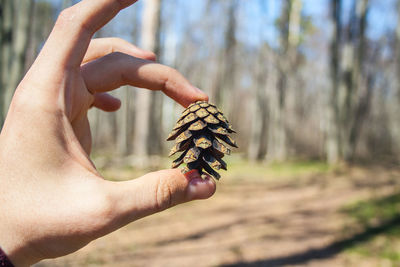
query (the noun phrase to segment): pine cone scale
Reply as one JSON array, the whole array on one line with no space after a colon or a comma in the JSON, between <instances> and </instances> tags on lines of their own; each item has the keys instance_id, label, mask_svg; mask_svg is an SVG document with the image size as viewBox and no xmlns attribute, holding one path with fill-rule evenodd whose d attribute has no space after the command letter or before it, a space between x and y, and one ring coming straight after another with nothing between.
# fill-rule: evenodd
<instances>
[{"instance_id":1,"label":"pine cone scale","mask_svg":"<svg viewBox=\"0 0 400 267\"><path fill-rule=\"evenodd\" d=\"M182 169L183 174L193 169L197 169L200 174L207 173L217 179L221 178L219 173L214 170L227 170L227 163L221 159L225 154L229 155L231 151L225 144L233 147L237 147L236 142L228 135L234 131L228 121L220 110L216 106L204 101L198 101L189 105L182 113L181 118L179 118L173 130L169 135L167 141L175 140L176 143L169 154L171 156L178 152L183 152L180 156L172 162L173 169L179 167L183 162L187 165Z\"/></svg>"}]
</instances>

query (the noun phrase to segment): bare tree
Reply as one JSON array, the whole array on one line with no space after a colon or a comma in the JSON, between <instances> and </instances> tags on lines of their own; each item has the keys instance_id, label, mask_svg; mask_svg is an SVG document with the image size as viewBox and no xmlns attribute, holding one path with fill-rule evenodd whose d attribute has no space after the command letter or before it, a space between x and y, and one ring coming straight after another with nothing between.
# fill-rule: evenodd
<instances>
[{"instance_id":1,"label":"bare tree","mask_svg":"<svg viewBox=\"0 0 400 267\"><path fill-rule=\"evenodd\" d=\"M121 96L121 108L119 116L117 116L118 131L117 132L117 150L119 155L126 156L131 153L133 134L133 128L135 116L135 111L133 103L132 104L136 92L135 89L130 86L125 86L120 89L119 96ZM136 43L138 39L138 19L139 15L138 13L138 9L134 9L134 13L130 17L129 19L134 22L132 32L131 34L133 43Z\"/></svg>"},{"instance_id":2,"label":"bare tree","mask_svg":"<svg viewBox=\"0 0 400 267\"><path fill-rule=\"evenodd\" d=\"M397 108L395 108L395 112L398 115L394 116L393 131L393 135L397 142L396 143L397 152L400 153L400 98L400 0L398 0L396 4L397 6L397 25L395 35L395 48L394 46L395 51L394 56L395 54L395 60L396 78L397 76L396 85L396 93L395 91L396 98Z\"/></svg>"},{"instance_id":3,"label":"bare tree","mask_svg":"<svg viewBox=\"0 0 400 267\"><path fill-rule=\"evenodd\" d=\"M50 2L40 2L35 2L33 10L33 15L30 22L31 26L30 32L30 36L26 53L25 66L25 71L31 66L43 44L50 32L54 23L54 12L55 8Z\"/></svg>"},{"instance_id":4,"label":"bare tree","mask_svg":"<svg viewBox=\"0 0 400 267\"><path fill-rule=\"evenodd\" d=\"M218 4L222 5L225 10L227 19L225 24L223 44L218 57L218 69L216 73L216 77L211 93L211 100L218 105L226 107L228 111L228 115L233 115L231 104L233 102L232 93L234 90L235 81L236 53L237 41L236 39L237 23L236 13L238 5L238 0L227 1L208 1L208 8ZM228 98L226 94L230 94Z\"/></svg>"},{"instance_id":5,"label":"bare tree","mask_svg":"<svg viewBox=\"0 0 400 267\"><path fill-rule=\"evenodd\" d=\"M145 90L141 90L137 92L136 101L135 124L134 147L134 155L147 157L146 156L160 149L161 137L161 117L160 115L162 111L161 104L162 97L159 92L153 92ZM141 42L143 48L150 50L158 54L159 46L160 24L161 4L161 0L149 0L144 3L142 30Z\"/></svg>"},{"instance_id":6,"label":"bare tree","mask_svg":"<svg viewBox=\"0 0 400 267\"><path fill-rule=\"evenodd\" d=\"M363 68L363 60L366 55L366 44L365 35L368 5L368 0L353 1L349 24L347 27L346 41L343 47L342 62L341 68L342 68L338 95L339 117L339 142L340 140L339 151L342 159L346 160L350 160L353 156L361 127L360 120L364 119L359 116L361 113L357 112L359 105L364 105L370 102L371 93L366 94L362 104L359 96L361 87L367 88L366 86L367 82L365 74L365 68ZM371 86L371 80L369 80L369 86ZM363 117L366 114L362 113Z\"/></svg>"},{"instance_id":7,"label":"bare tree","mask_svg":"<svg viewBox=\"0 0 400 267\"><path fill-rule=\"evenodd\" d=\"M326 150L328 163L335 164L339 161L340 157L339 148L340 144L339 129L339 108L338 103L339 77L340 65L339 67L340 59L340 39L342 26L341 25L341 12L342 0L331 0L331 19L333 27L333 32L331 37L330 50L330 70L331 88L329 96L327 130L327 139Z\"/></svg>"},{"instance_id":8,"label":"bare tree","mask_svg":"<svg viewBox=\"0 0 400 267\"><path fill-rule=\"evenodd\" d=\"M272 161L283 161L288 157L287 146L286 117L286 96L288 88L288 80L295 70L293 66L296 60L297 50L297 46L299 42L299 33L301 18L301 12L302 4L301 0L285 0L282 4L281 16L279 20L280 42L280 48L277 57L278 79L275 93L274 93L269 105L270 109L270 131L268 145L268 153L267 158Z\"/></svg>"},{"instance_id":9,"label":"bare tree","mask_svg":"<svg viewBox=\"0 0 400 267\"><path fill-rule=\"evenodd\" d=\"M267 148L268 136L268 130L267 130L269 119L268 121L269 114L267 94L267 87L270 85L269 81L271 76L268 70L268 67L265 63L271 58L269 45L265 44L260 49L259 55L258 57L255 90L251 105L250 106L254 108L250 112L253 114L251 131L250 136L250 143L248 149L248 156L250 160L262 160L265 156Z\"/></svg>"},{"instance_id":10,"label":"bare tree","mask_svg":"<svg viewBox=\"0 0 400 267\"><path fill-rule=\"evenodd\" d=\"M348 160L353 160L355 155L358 140L361 132L362 126L368 114L372 96L372 92L375 76L375 71L368 71L366 67L365 67L368 62L364 59L367 58L367 43L365 34L367 25L367 16L369 5L369 0L362 0L357 1L356 12L358 28L357 48L357 52L355 55L355 64L353 77L354 83L354 87L361 91L361 97L357 100L357 92L353 93L356 94L347 101L358 101L354 104L351 126L349 130L348 141L348 149L346 149L345 158ZM375 60L377 53L370 58L370 64L372 65L376 64Z\"/></svg>"},{"instance_id":11,"label":"bare tree","mask_svg":"<svg viewBox=\"0 0 400 267\"><path fill-rule=\"evenodd\" d=\"M65 9L69 7L73 4L72 0L63 0L62 3L62 9Z\"/></svg>"},{"instance_id":12,"label":"bare tree","mask_svg":"<svg viewBox=\"0 0 400 267\"><path fill-rule=\"evenodd\" d=\"M2 105L1 118L4 118L15 90L24 72L25 66L25 57L29 39L30 23L32 15L34 1L16 0L3 0L1 4L3 12L1 30L2 35L1 42L1 73L2 101Z\"/></svg>"}]
</instances>

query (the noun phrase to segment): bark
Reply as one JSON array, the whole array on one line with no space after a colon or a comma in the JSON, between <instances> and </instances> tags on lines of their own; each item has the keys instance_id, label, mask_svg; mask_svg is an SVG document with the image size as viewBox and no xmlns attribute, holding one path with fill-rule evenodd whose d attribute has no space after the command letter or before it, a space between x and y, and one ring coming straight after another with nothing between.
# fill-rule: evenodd
<instances>
[{"instance_id":1,"label":"bark","mask_svg":"<svg viewBox=\"0 0 400 267\"><path fill-rule=\"evenodd\" d=\"M236 12L238 3L237 0L233 0L229 2L227 13L227 22L225 31L224 44L220 57L218 61L218 68L217 75L211 98L212 102L213 102L219 106L222 106L228 110L227 115L232 115L230 103L233 103L231 95L235 82L235 50L237 45L236 34L237 25Z\"/></svg>"},{"instance_id":2,"label":"bark","mask_svg":"<svg viewBox=\"0 0 400 267\"><path fill-rule=\"evenodd\" d=\"M353 114L353 96L355 92L354 70L355 66L355 48L356 50L355 38L356 32L353 30L356 23L355 9L356 9L355 2L351 10L351 17L348 27L347 25L346 39L343 48L341 63L341 73L338 96L339 116L339 151L341 160L346 160L349 150L348 138Z\"/></svg>"},{"instance_id":3,"label":"bark","mask_svg":"<svg viewBox=\"0 0 400 267\"><path fill-rule=\"evenodd\" d=\"M14 13L14 2L11 0L4 0L1 2L2 10L2 15L1 19L2 23L1 31L0 60L1 69L0 78L0 84L1 90L0 94L1 98L1 111L0 109L1 117L1 125L3 125L4 121L8 108L8 104L6 98L8 84L7 80L10 72L11 61L12 47L13 35Z\"/></svg>"},{"instance_id":4,"label":"bark","mask_svg":"<svg viewBox=\"0 0 400 267\"><path fill-rule=\"evenodd\" d=\"M330 50L330 70L331 88L329 97L328 114L327 137L326 144L327 160L329 164L336 164L339 160L340 156L339 151L340 140L339 135L339 113L338 100L339 63L339 59L341 23L341 16L340 14L342 2L341 0L331 0L331 18L333 27L333 31L331 39Z\"/></svg>"},{"instance_id":5,"label":"bark","mask_svg":"<svg viewBox=\"0 0 400 267\"><path fill-rule=\"evenodd\" d=\"M395 53L396 59L397 83L397 97L399 105L400 107L400 0L398 0L397 7L397 14L398 18L397 18L396 37L396 45L395 49L396 51Z\"/></svg>"},{"instance_id":6,"label":"bark","mask_svg":"<svg viewBox=\"0 0 400 267\"><path fill-rule=\"evenodd\" d=\"M62 3L62 9L65 9L71 6L72 6L73 2L72 4L72 0L63 0Z\"/></svg>"},{"instance_id":7,"label":"bark","mask_svg":"<svg viewBox=\"0 0 400 267\"><path fill-rule=\"evenodd\" d=\"M228 13L228 24L225 39L225 70L222 77L222 84L220 89L222 93L222 99L223 105L231 121L235 121L233 109L235 105L233 95L235 91L234 89L236 73L235 74L236 58L235 56L237 44L236 35L237 25L236 12L238 4L237 0L233 0L229 2Z\"/></svg>"},{"instance_id":8,"label":"bark","mask_svg":"<svg viewBox=\"0 0 400 267\"><path fill-rule=\"evenodd\" d=\"M367 75L364 62L367 56L365 31L366 31L369 0L354 1L352 6L350 20L346 30L346 38L342 49L339 39L341 30L340 19L340 12L341 0L332 0L332 18L334 21L334 35L331 42L331 79L332 87L329 112L329 121L327 137L327 158L329 163L335 163L340 160L351 161L354 157L358 141L363 123L368 113L372 95L372 89L374 81L373 72ZM341 58L341 64L339 64L339 58Z\"/></svg>"},{"instance_id":9,"label":"bark","mask_svg":"<svg viewBox=\"0 0 400 267\"><path fill-rule=\"evenodd\" d=\"M396 60L395 62L397 82L396 98L397 98L394 103L396 103L397 107L395 108L395 112L398 113L394 116L394 120L393 127L394 128L393 133L395 140L397 153L400 155L400 0L398 0L397 5L397 17L398 15L397 22L396 33L395 56Z\"/></svg>"},{"instance_id":10,"label":"bark","mask_svg":"<svg viewBox=\"0 0 400 267\"><path fill-rule=\"evenodd\" d=\"M2 75L3 71L3 55L1 49L0 50L0 128L1 130L4 121L3 106L3 83ZM3 28L4 22L4 10L5 6L4 5L4 1L2 2L0 2L0 49L1 47L2 49L5 36L3 36L3 32L4 26Z\"/></svg>"},{"instance_id":11,"label":"bark","mask_svg":"<svg viewBox=\"0 0 400 267\"><path fill-rule=\"evenodd\" d=\"M283 0L282 12L279 23L280 39L280 50L277 57L278 75L278 80L275 93L274 98L270 103L271 128L271 132L268 144L268 153L267 158L271 161L282 161L286 160L288 156L286 122L286 97L288 86L288 78L294 76L295 69L294 65L296 61L297 52L297 47L299 40L299 33L301 18L301 9L302 5L301 0Z\"/></svg>"},{"instance_id":12,"label":"bark","mask_svg":"<svg viewBox=\"0 0 400 267\"><path fill-rule=\"evenodd\" d=\"M131 152L132 146L133 132L133 128L135 117L135 113L134 106L132 103L136 92L133 87L129 86L125 86L120 89L121 110L117 114L117 121L118 126L117 137L117 150L118 154L122 156L128 156ZM130 19L134 24L131 35L132 37L132 42L136 43L138 39L138 13L137 8Z\"/></svg>"},{"instance_id":13,"label":"bark","mask_svg":"<svg viewBox=\"0 0 400 267\"><path fill-rule=\"evenodd\" d=\"M374 73L369 73L366 83L366 88L365 92L358 105L355 115L356 118L353 124L350 132L349 141L349 148L350 148L348 160L352 161L355 159L355 155L358 142L361 132L363 126L370 110L372 95L373 97L373 90L374 82L375 78Z\"/></svg>"},{"instance_id":14,"label":"bark","mask_svg":"<svg viewBox=\"0 0 400 267\"><path fill-rule=\"evenodd\" d=\"M158 92L153 92L143 89L137 92L136 100L135 125L134 148L134 153L136 156L147 157L149 153L153 153L157 150L160 151L161 130L160 115L162 111L162 95ZM143 48L154 52L158 55L159 49L160 19L161 9L161 0L149 0L144 3L142 34L141 39Z\"/></svg>"},{"instance_id":15,"label":"bark","mask_svg":"<svg viewBox=\"0 0 400 267\"><path fill-rule=\"evenodd\" d=\"M363 96L357 104L357 91L355 91L348 101L351 102L350 108L353 108L352 112L353 116L349 132L347 149L345 151L345 159L352 161L354 158L359 137L361 132L362 126L369 112L372 95L372 90L375 77L375 72L366 73L367 71L365 67L364 60L367 56L366 45L367 44L365 35L367 23L367 16L369 4L369 0L361 0L357 1L356 12L358 27L358 42L357 53L355 56L355 63L353 75L353 82L352 86L357 90L363 89ZM374 59L377 53L375 55L371 61L370 64L376 63Z\"/></svg>"},{"instance_id":16,"label":"bark","mask_svg":"<svg viewBox=\"0 0 400 267\"><path fill-rule=\"evenodd\" d=\"M253 97L251 107L252 107L251 114L253 114L252 121L251 133L250 138L250 143L248 149L248 156L250 160L254 161L258 160L262 160L265 156L267 148L268 132L267 128L268 124L268 101L266 93L268 84L268 81L270 78L265 62L268 62L268 52L269 48L266 44L260 48L260 52L259 59L257 64L258 70L256 77L256 91Z\"/></svg>"},{"instance_id":17,"label":"bark","mask_svg":"<svg viewBox=\"0 0 400 267\"><path fill-rule=\"evenodd\" d=\"M25 60L25 71L27 71L30 67L34 61L42 46L44 42L47 38L51 31L52 27L54 23L54 9L51 3L47 2L35 2L33 10L33 14L31 18L31 27L30 32L29 43L27 49Z\"/></svg>"},{"instance_id":18,"label":"bark","mask_svg":"<svg viewBox=\"0 0 400 267\"><path fill-rule=\"evenodd\" d=\"M132 99L132 88L129 88L129 86L125 86L120 89L121 101L121 109L119 112L119 116L117 116L118 123L117 140L117 146L118 154L124 156L128 155L130 151L131 144L130 139L131 141L130 131L131 133L130 126L132 121L130 111L130 101L128 101Z\"/></svg>"},{"instance_id":19,"label":"bark","mask_svg":"<svg viewBox=\"0 0 400 267\"><path fill-rule=\"evenodd\" d=\"M12 1L8 0L3 0L4 11L2 35L3 35L1 47L2 73L1 72L2 87L4 91L2 93L3 97L2 102L2 118L4 118L15 90L24 73L26 52L28 44L30 28L30 23L33 12L33 1L17 0Z\"/></svg>"},{"instance_id":20,"label":"bark","mask_svg":"<svg viewBox=\"0 0 400 267\"><path fill-rule=\"evenodd\" d=\"M367 18L368 0L355 1L352 10L351 19L347 31L347 38L343 50L343 71L339 91L339 102L340 116L339 120L340 146L340 157L346 161L350 161L355 152L355 148L356 140L352 140L360 135L354 132L360 130L358 120L360 114L356 112L359 108L358 105L363 105L359 99L359 90L363 89L368 91L365 73L363 66L363 60L366 55L365 47L366 45L365 34ZM365 97L370 97L372 94L365 94ZM369 100L364 103L369 103Z\"/></svg>"}]
</instances>

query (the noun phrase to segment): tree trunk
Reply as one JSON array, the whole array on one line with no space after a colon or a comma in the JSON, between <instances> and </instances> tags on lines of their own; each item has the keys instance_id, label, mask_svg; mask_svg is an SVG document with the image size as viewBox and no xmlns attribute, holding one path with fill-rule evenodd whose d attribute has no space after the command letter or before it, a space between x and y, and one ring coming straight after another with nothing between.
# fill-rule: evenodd
<instances>
[{"instance_id":1,"label":"tree trunk","mask_svg":"<svg viewBox=\"0 0 400 267\"><path fill-rule=\"evenodd\" d=\"M351 160L352 156L355 151L356 140L350 140L358 137L359 133L352 133L352 131L357 131L360 129L355 125L359 125L356 121L358 120L357 113L358 105L362 103L358 99L358 92L363 84L366 84L363 66L363 59L365 56L365 40L366 18L368 7L368 0L360 0L353 3L352 13L347 32L347 39L343 49L342 61L343 63L343 70L339 90L338 101L340 116L339 120L340 146L340 153L342 158L347 161ZM364 96L370 96L370 93ZM366 86L363 87L367 90Z\"/></svg>"},{"instance_id":2,"label":"tree trunk","mask_svg":"<svg viewBox=\"0 0 400 267\"><path fill-rule=\"evenodd\" d=\"M218 61L218 69L215 80L214 85L211 91L211 101L217 105L227 110L228 118L231 114L231 105L229 105L233 102L232 95L233 87L235 83L235 51L237 43L236 36L235 36L237 27L236 16L236 11L238 3L238 0L233 0L228 2L227 11L227 22L225 30L224 43ZM208 4L211 9L212 2L209 1ZM230 97L226 97L228 93ZM217 1L213 3L218 3Z\"/></svg>"},{"instance_id":3,"label":"tree trunk","mask_svg":"<svg viewBox=\"0 0 400 267\"><path fill-rule=\"evenodd\" d=\"M2 22L1 28L0 61L1 68L0 79L0 84L1 90L0 94L1 98L1 107L0 112L1 126L3 125L4 121L8 108L9 102L8 104L7 97L8 79L10 71L11 63L12 46L13 38L14 12L14 2L11 0L4 0L1 2L2 10L2 17L0 18Z\"/></svg>"},{"instance_id":4,"label":"tree trunk","mask_svg":"<svg viewBox=\"0 0 400 267\"><path fill-rule=\"evenodd\" d=\"M24 72L26 51L27 49L29 37L31 17L33 13L33 1L19 0L3 0L4 7L3 27L2 31L4 38L2 38L1 54L2 65L1 69L3 94L2 105L2 118L4 118L6 114L14 92Z\"/></svg>"},{"instance_id":5,"label":"tree trunk","mask_svg":"<svg viewBox=\"0 0 400 267\"><path fill-rule=\"evenodd\" d=\"M274 98L270 102L271 130L268 143L268 153L267 158L271 161L282 161L286 160L288 156L287 147L286 116L286 95L288 87L288 80L295 70L293 66L295 63L297 54L296 52L299 39L299 33L301 18L301 9L302 5L301 0L285 0L283 2L282 11L279 23L280 37L280 50L277 57L278 73L278 79Z\"/></svg>"},{"instance_id":6,"label":"tree trunk","mask_svg":"<svg viewBox=\"0 0 400 267\"><path fill-rule=\"evenodd\" d=\"M233 125L236 125L236 109L235 96L234 98L236 80L235 79L236 75L235 70L236 72L236 52L237 42L236 37L237 25L236 12L238 4L238 0L230 0L228 8L228 22L225 39L225 47L224 51L225 65L225 70L222 77L222 82L220 90L221 90L223 107L226 111Z\"/></svg>"},{"instance_id":7,"label":"tree trunk","mask_svg":"<svg viewBox=\"0 0 400 267\"><path fill-rule=\"evenodd\" d=\"M73 2L72 4L72 0L63 0L62 3L62 9L65 9L71 6L72 6Z\"/></svg>"},{"instance_id":8,"label":"tree trunk","mask_svg":"<svg viewBox=\"0 0 400 267\"><path fill-rule=\"evenodd\" d=\"M118 154L122 156L126 156L130 154L132 148L133 128L135 117L135 106L132 102L136 92L133 87L129 86L125 86L120 89L121 109L118 113L117 120L118 127L117 134L117 150ZM138 9L135 9L134 14L128 19L134 24L131 35L132 37L132 42L136 43L138 39Z\"/></svg>"},{"instance_id":9,"label":"tree trunk","mask_svg":"<svg viewBox=\"0 0 400 267\"><path fill-rule=\"evenodd\" d=\"M160 115L162 111L162 95L158 92L153 92L141 89L137 92L136 101L135 124L134 149L134 154L137 156L146 158L150 153L154 153L155 151L160 149L161 131ZM143 48L154 52L159 55L159 48L160 21L161 9L161 0L147 0L144 4L141 42Z\"/></svg>"},{"instance_id":10,"label":"tree trunk","mask_svg":"<svg viewBox=\"0 0 400 267\"><path fill-rule=\"evenodd\" d=\"M341 7L342 3L341 0L331 0L331 18L333 26L333 31L331 39L330 50L330 68L331 90L329 95L328 108L328 114L327 135L326 144L327 160L329 164L335 164L339 161L340 157L339 150L340 143L339 132L339 109L338 105L339 67L339 53L340 49L339 46L340 42L341 22Z\"/></svg>"},{"instance_id":11,"label":"tree trunk","mask_svg":"<svg viewBox=\"0 0 400 267\"><path fill-rule=\"evenodd\" d=\"M397 154L400 155L400 0L398 0L397 3L397 25L395 35L396 40L395 49L395 56L396 77L397 77L396 84L397 89L395 93L396 95L396 99L394 102L395 106L394 110L396 115L393 118L393 124L392 128L394 139L395 139L396 149Z\"/></svg>"},{"instance_id":12,"label":"tree trunk","mask_svg":"<svg viewBox=\"0 0 400 267\"><path fill-rule=\"evenodd\" d=\"M129 88L129 86L125 86L122 88L120 88L121 102L122 102L121 106L121 110L119 115L117 118L118 122L117 141L117 146L118 154L124 156L128 155L130 151L130 143L131 138L130 134L130 125L131 121L130 110L130 102L132 93L132 88Z\"/></svg>"},{"instance_id":13,"label":"tree trunk","mask_svg":"<svg viewBox=\"0 0 400 267\"><path fill-rule=\"evenodd\" d=\"M265 62L268 62L269 46L266 44L260 48L259 59L257 64L258 70L256 74L256 83L255 87L256 92L252 98L251 110L252 118L252 124L249 144L248 151L248 156L250 160L254 161L263 159L265 156L267 147L268 133L267 129L268 123L268 101L266 93L268 84L268 81L270 78Z\"/></svg>"},{"instance_id":14,"label":"tree trunk","mask_svg":"<svg viewBox=\"0 0 400 267\"><path fill-rule=\"evenodd\" d=\"M30 68L34 61L42 45L49 35L52 29L54 22L54 8L52 4L53 3L41 1L34 1L33 14L31 18L31 25L29 42L25 58L25 72Z\"/></svg>"},{"instance_id":15,"label":"tree trunk","mask_svg":"<svg viewBox=\"0 0 400 267\"><path fill-rule=\"evenodd\" d=\"M373 84L374 85L375 73L370 72L368 74L364 65L366 56L367 58L366 44L367 44L365 35L367 24L367 16L369 4L369 0L358 0L356 6L356 15L358 27L358 38L357 54L355 54L353 78L353 87L356 91L351 95L349 101L353 104L349 104L352 109L352 119L348 137L348 149L346 150L345 158L350 161L354 160L358 139L360 135L363 123L368 114L371 101ZM363 95L357 105L357 90L363 89Z\"/></svg>"}]
</instances>

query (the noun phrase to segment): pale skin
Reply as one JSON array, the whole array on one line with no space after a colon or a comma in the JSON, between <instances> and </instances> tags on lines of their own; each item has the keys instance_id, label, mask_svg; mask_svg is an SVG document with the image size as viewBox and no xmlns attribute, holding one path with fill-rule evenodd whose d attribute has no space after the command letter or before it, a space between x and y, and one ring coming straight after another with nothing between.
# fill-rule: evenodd
<instances>
[{"instance_id":1,"label":"pale skin","mask_svg":"<svg viewBox=\"0 0 400 267\"><path fill-rule=\"evenodd\" d=\"M38 57L16 90L0 138L0 246L16 266L28 266L44 259L62 256L73 252L83 247L93 240L114 231L131 222L181 203L197 199L206 199L213 195L216 189L215 182L209 177L203 180L196 171L185 176L178 170L164 170L147 174L139 178L124 182L113 182L104 180L89 158L91 147L90 127L87 116L88 109L92 107L115 112L120 106L120 101L105 93L126 84L148 89L161 91L185 107L197 100L208 100L208 96L193 86L176 70L154 62L154 54L140 49L122 40L114 38L92 39L93 34L116 15L120 10L133 4L137 0L85 0L61 13L50 36Z\"/></svg>"}]
</instances>

